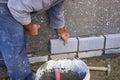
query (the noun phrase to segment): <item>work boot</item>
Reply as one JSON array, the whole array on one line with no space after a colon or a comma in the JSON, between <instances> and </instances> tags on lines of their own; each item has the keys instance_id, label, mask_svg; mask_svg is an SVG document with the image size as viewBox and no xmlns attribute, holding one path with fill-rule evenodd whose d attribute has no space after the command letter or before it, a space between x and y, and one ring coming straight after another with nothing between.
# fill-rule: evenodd
<instances>
[{"instance_id":1,"label":"work boot","mask_svg":"<svg viewBox=\"0 0 120 80\"><path fill-rule=\"evenodd\" d=\"M64 45L66 45L68 41L69 37L70 36L68 32L67 33L64 27L62 28L56 29L57 33L59 37L59 38L63 39L64 43Z\"/></svg>"},{"instance_id":2,"label":"work boot","mask_svg":"<svg viewBox=\"0 0 120 80\"><path fill-rule=\"evenodd\" d=\"M37 35L38 33L38 31L40 27L40 25L30 23L30 24L24 26L25 33L29 35Z\"/></svg>"}]
</instances>

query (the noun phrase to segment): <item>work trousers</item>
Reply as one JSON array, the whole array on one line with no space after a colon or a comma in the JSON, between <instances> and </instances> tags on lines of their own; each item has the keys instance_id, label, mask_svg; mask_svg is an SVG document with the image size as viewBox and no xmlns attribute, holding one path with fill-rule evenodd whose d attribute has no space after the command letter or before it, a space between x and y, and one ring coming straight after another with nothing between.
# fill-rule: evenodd
<instances>
[{"instance_id":1,"label":"work trousers","mask_svg":"<svg viewBox=\"0 0 120 80\"><path fill-rule=\"evenodd\" d=\"M11 15L7 7L7 4L3 3L0 3L0 51L2 54L3 59L7 68L9 79L10 80L32 80L32 74L30 66L26 52L25 44L25 40L24 31L22 25L15 20Z\"/></svg>"}]
</instances>

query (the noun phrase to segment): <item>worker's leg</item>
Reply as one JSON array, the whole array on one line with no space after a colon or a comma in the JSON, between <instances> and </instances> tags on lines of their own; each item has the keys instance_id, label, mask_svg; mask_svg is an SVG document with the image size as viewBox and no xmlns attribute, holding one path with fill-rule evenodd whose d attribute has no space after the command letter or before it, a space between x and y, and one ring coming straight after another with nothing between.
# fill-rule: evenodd
<instances>
[{"instance_id":1,"label":"worker's leg","mask_svg":"<svg viewBox=\"0 0 120 80\"><path fill-rule=\"evenodd\" d=\"M23 28L19 23L15 21L16 20L12 18L10 14L3 13L1 14L0 15L0 50L2 53L3 58L8 71L8 75L10 79L11 80L32 80L31 68L30 67L27 55L25 49L25 41ZM4 10L0 10L2 13L2 11L5 12L3 11L7 12ZM1 9L2 9L4 8L0 8ZM1 3L0 6L1 7Z\"/></svg>"},{"instance_id":2,"label":"worker's leg","mask_svg":"<svg viewBox=\"0 0 120 80\"><path fill-rule=\"evenodd\" d=\"M65 26L64 15L64 5L63 7L64 0L58 0L58 2L56 2L54 6L51 7L48 11L48 13L50 21L50 27L51 27L55 29L61 28Z\"/></svg>"}]
</instances>

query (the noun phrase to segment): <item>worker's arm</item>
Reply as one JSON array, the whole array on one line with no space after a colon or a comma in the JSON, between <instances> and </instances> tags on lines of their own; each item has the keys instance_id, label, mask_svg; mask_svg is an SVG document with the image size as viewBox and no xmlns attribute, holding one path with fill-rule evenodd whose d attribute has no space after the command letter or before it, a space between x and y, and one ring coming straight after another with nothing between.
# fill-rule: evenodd
<instances>
[{"instance_id":1,"label":"worker's arm","mask_svg":"<svg viewBox=\"0 0 120 80\"><path fill-rule=\"evenodd\" d=\"M8 7L12 15L16 20L17 21L22 24L26 33L30 35L37 35L39 26L40 25L34 24L31 22L31 12L33 12L34 8L32 5L34 4L31 2L30 1L32 0L9 0L8 3Z\"/></svg>"},{"instance_id":2,"label":"worker's arm","mask_svg":"<svg viewBox=\"0 0 120 80\"><path fill-rule=\"evenodd\" d=\"M61 37L64 41L65 46L66 45L68 41L69 35L69 33L65 30L65 26L64 13L64 4L63 6L64 0L59 0L59 1L56 5L51 7L48 11L50 22L50 27L51 27L56 30L59 37L60 39Z\"/></svg>"},{"instance_id":3,"label":"worker's arm","mask_svg":"<svg viewBox=\"0 0 120 80\"><path fill-rule=\"evenodd\" d=\"M38 34L38 30L40 27L40 25L34 24L31 22L31 16L30 12L22 11L14 9L9 7L10 11L13 16L18 22L22 24L25 31L25 33L27 33L29 35L37 35Z\"/></svg>"},{"instance_id":4,"label":"worker's arm","mask_svg":"<svg viewBox=\"0 0 120 80\"><path fill-rule=\"evenodd\" d=\"M34 11L33 10L31 7L27 6L27 8L23 3L22 5L22 0L15 0L17 1L13 0L8 0L8 7L12 15L17 21L23 25L28 25L31 21L31 16L30 12Z\"/></svg>"}]
</instances>

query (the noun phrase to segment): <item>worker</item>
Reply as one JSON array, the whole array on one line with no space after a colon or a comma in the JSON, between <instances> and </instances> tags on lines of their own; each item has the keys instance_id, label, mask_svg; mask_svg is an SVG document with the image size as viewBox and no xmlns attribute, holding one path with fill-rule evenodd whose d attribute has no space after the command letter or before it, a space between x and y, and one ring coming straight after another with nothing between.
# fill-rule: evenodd
<instances>
[{"instance_id":1,"label":"worker","mask_svg":"<svg viewBox=\"0 0 120 80\"><path fill-rule=\"evenodd\" d=\"M36 35L38 34L38 30L40 26L36 24L33 24L31 21L31 12L37 12L42 13L42 12L47 10L49 16L50 22L50 27L51 27L57 31L59 38L63 39L64 40L64 44L68 44L67 43L69 37L69 33L67 32L66 32L65 28L64 13L64 5L63 7L64 0L8 0L8 7L12 15L17 21L23 25L26 33L32 35Z\"/></svg>"},{"instance_id":2,"label":"worker","mask_svg":"<svg viewBox=\"0 0 120 80\"><path fill-rule=\"evenodd\" d=\"M66 44L68 40L69 36L69 34L65 29L64 13L63 6L64 0L0 0L0 51L2 54L8 72L9 80L33 80L32 77L32 73L29 62L26 52L25 43L25 39L24 30L27 34L32 35L37 35L39 27L39 25L31 23L31 12L42 12L48 10L49 17L50 21L50 26L56 30L58 34L58 36L64 40L64 44Z\"/></svg>"}]
</instances>

